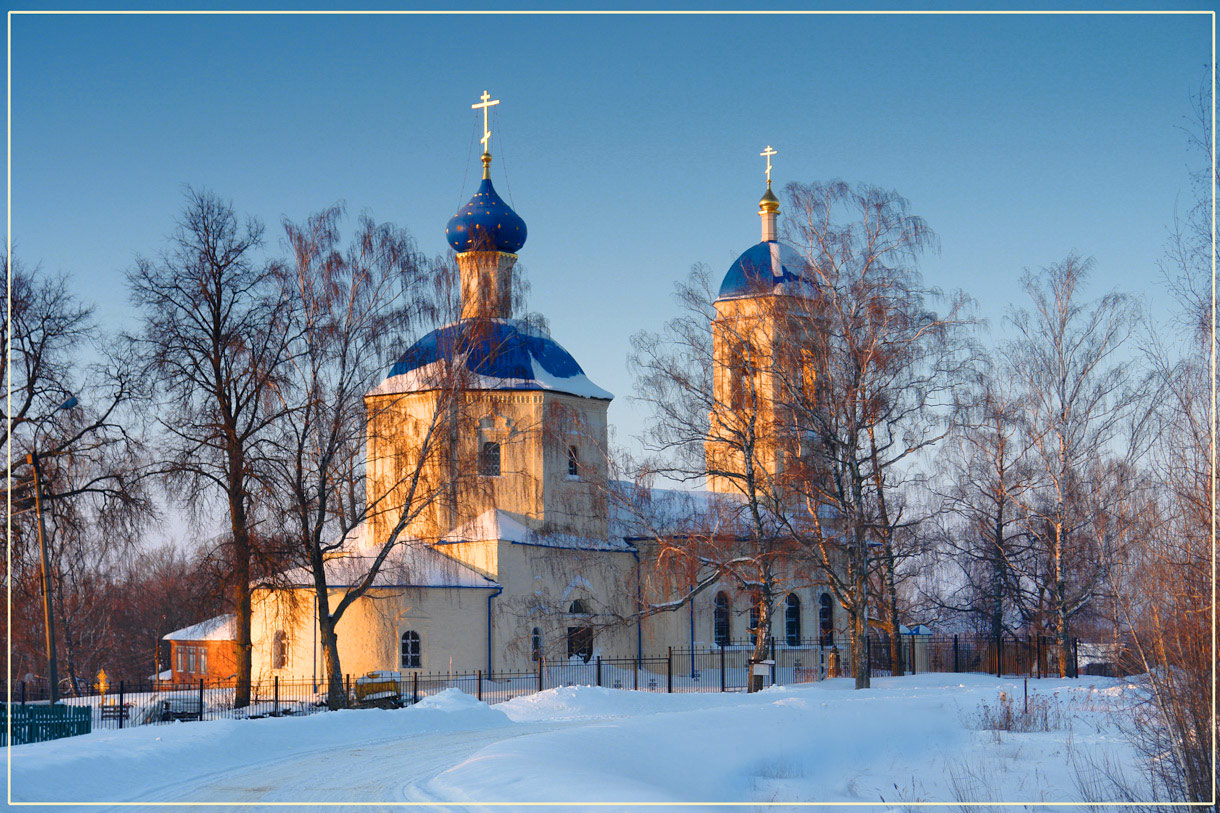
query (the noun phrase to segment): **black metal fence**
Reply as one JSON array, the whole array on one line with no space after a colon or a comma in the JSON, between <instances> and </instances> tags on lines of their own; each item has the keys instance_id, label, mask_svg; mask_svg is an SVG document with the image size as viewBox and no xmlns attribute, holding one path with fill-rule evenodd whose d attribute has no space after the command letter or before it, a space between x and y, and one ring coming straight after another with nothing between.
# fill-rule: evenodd
<instances>
[{"instance_id":1,"label":"black metal fence","mask_svg":"<svg viewBox=\"0 0 1220 813\"><path fill-rule=\"evenodd\" d=\"M709 648L667 648L664 653L638 658L575 657L562 661L537 661L527 670L378 673L343 677L347 704L359 707L393 707L410 705L452 687L490 704L557 687L582 685L655 692L725 692L746 690L753 674L761 673L764 684L793 685L853 675L850 640L839 638L793 642L769 640L762 664L753 664L755 645L747 640ZM103 692L92 686L83 694L62 698L62 704L90 709L92 730L216 719L247 719L311 714L326 709L327 688L323 680L273 677L251 683L248 706L236 707L237 687L234 681L180 683L115 680ZM901 654L901 672L975 672L1036 677L1059 675L1057 645L1048 637L903 636L898 653L884 637L869 636L863 660L873 678L893 675L895 654ZM1081 644L1073 639L1066 675L1077 675L1082 667L1091 674L1123 673L1121 660L1103 644ZM16 681L12 688L14 705L46 704L49 695L46 681Z\"/></svg>"}]
</instances>

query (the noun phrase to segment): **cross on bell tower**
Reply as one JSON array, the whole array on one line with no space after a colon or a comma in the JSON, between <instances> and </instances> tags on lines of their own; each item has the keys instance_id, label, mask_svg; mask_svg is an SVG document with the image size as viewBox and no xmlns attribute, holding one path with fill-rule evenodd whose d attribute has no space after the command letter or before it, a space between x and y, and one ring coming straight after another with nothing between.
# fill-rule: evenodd
<instances>
[{"instance_id":1,"label":"cross on bell tower","mask_svg":"<svg viewBox=\"0 0 1220 813\"><path fill-rule=\"evenodd\" d=\"M501 100L491 100L489 92L485 90L480 97L481 102L472 105L472 109L483 109L483 135L480 141L483 146L482 160L484 168L483 178L488 179L490 175L489 171L491 156L489 148L491 133L488 126L488 115L490 107L499 104Z\"/></svg>"},{"instance_id":2,"label":"cross on bell tower","mask_svg":"<svg viewBox=\"0 0 1220 813\"><path fill-rule=\"evenodd\" d=\"M778 154L769 144L764 151L758 154L766 159L766 178L767 186L764 194L759 203L759 214L762 219L762 240L768 242L777 241L777 216L779 212L779 201L771 189L771 174L773 167L771 161L771 157Z\"/></svg>"}]
</instances>

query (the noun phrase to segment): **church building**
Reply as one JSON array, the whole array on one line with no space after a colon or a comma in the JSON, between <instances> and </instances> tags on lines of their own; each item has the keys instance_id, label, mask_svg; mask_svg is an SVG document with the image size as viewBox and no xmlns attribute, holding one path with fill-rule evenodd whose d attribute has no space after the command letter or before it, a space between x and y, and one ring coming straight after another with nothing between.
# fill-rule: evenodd
<instances>
[{"instance_id":1,"label":"church building","mask_svg":"<svg viewBox=\"0 0 1220 813\"><path fill-rule=\"evenodd\" d=\"M452 457L423 473L439 482L469 483L412 520L403 543L395 546L368 592L349 607L336 628L343 671L356 675L378 670L465 673L530 669L537 660L663 655L668 647L705 647L745 640L751 599L728 585L712 585L678 610L639 618L639 607L667 600L654 558L622 506L607 497L607 409L614 395L601 388L557 341L514 311L514 268L527 236L526 222L499 196L492 183L486 108L494 103L484 92L483 176L475 195L451 218L445 231L460 273L461 318L431 332L406 349L365 399L368 418L366 500L387 510L372 511L356 537L325 564L333 602L363 574L400 514L410 467L418 465L420 445L441 397L431 373L443 365L459 365L465 374L460 414L451 431L465 470ZM254 679L322 677L325 670L308 573L288 572L279 588L255 590L252 629ZM724 325L749 322L751 334L766 342L761 299L790 295L804 283L800 254L777 240L778 201L770 190L771 147L767 147L767 191L759 204L763 237L728 269L715 304L714 341L727 344ZM777 607L774 629L780 645L804 646L842 635L846 621L828 589L813 579L795 579ZM732 484L709 476L707 493L654 489L646 496L662 512L684 519L713 499L732 499ZM740 402L732 364L722 364L715 375L712 423L729 419ZM721 454L711 433L707 444L709 462Z\"/></svg>"}]
</instances>

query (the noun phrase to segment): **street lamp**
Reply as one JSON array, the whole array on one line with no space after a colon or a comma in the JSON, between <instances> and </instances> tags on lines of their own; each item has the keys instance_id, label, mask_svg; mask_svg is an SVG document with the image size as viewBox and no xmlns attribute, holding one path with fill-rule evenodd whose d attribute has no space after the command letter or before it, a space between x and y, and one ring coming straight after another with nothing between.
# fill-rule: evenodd
<instances>
[{"instance_id":1,"label":"street lamp","mask_svg":"<svg viewBox=\"0 0 1220 813\"><path fill-rule=\"evenodd\" d=\"M32 466L35 510L38 524L38 534L41 562L41 574L45 632L48 663L49 701L52 706L58 701L59 695L57 660L52 605L52 588L44 518L41 505L42 499L42 478L39 454L32 450L26 457L26 461ZM79 405L76 396L70 396L66 401L57 407L57 411L69 410Z\"/></svg>"}]
</instances>

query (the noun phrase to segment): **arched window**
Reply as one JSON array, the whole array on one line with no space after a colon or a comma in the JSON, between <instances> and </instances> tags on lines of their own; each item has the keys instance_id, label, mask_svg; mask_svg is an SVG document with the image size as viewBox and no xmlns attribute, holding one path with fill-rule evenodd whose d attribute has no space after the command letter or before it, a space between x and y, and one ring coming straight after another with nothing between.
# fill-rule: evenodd
<instances>
[{"instance_id":1,"label":"arched window","mask_svg":"<svg viewBox=\"0 0 1220 813\"><path fill-rule=\"evenodd\" d=\"M723 647L730 643L730 623L729 600L725 592L718 592L714 599L713 622L713 637L716 645Z\"/></svg>"},{"instance_id":2,"label":"arched window","mask_svg":"<svg viewBox=\"0 0 1220 813\"><path fill-rule=\"evenodd\" d=\"M413 630L406 630L401 637L401 651L400 660L401 668L408 669L418 669L422 667L421 636Z\"/></svg>"},{"instance_id":3,"label":"arched window","mask_svg":"<svg viewBox=\"0 0 1220 813\"><path fill-rule=\"evenodd\" d=\"M819 627L821 642L821 646L830 646L833 642L833 613L832 598L830 594L825 592L821 594L819 612Z\"/></svg>"},{"instance_id":4,"label":"arched window","mask_svg":"<svg viewBox=\"0 0 1220 813\"><path fill-rule=\"evenodd\" d=\"M542 640L542 634L539 627L533 627L531 634L531 660L536 662L541 660L543 651Z\"/></svg>"},{"instance_id":5,"label":"arched window","mask_svg":"<svg viewBox=\"0 0 1220 813\"><path fill-rule=\"evenodd\" d=\"M753 599L749 610L748 623L748 630L750 634L750 644L754 646L757 642L759 622L759 618L758 599Z\"/></svg>"},{"instance_id":6,"label":"arched window","mask_svg":"<svg viewBox=\"0 0 1220 813\"><path fill-rule=\"evenodd\" d=\"M734 349L731 354L728 374L729 378L729 405L731 409L739 411L744 408L746 399L745 386L745 380L749 374L748 361L748 352L741 349Z\"/></svg>"},{"instance_id":7,"label":"arched window","mask_svg":"<svg viewBox=\"0 0 1220 813\"><path fill-rule=\"evenodd\" d=\"M569 658L577 656L587 662L591 659L593 652L593 628L586 623L586 619L590 614L583 600L577 599L570 604L568 614L579 618L573 618L572 626L567 627L567 654Z\"/></svg>"},{"instance_id":8,"label":"arched window","mask_svg":"<svg viewBox=\"0 0 1220 813\"><path fill-rule=\"evenodd\" d=\"M272 644L272 669L279 669L285 668L287 659L286 648L287 650L287 637L285 631L279 630L274 633Z\"/></svg>"},{"instance_id":9,"label":"arched window","mask_svg":"<svg viewBox=\"0 0 1220 813\"><path fill-rule=\"evenodd\" d=\"M800 611L801 607L799 598L793 592L787 596L785 610L785 638L788 646L799 646L801 641L801 634Z\"/></svg>"},{"instance_id":10,"label":"arched window","mask_svg":"<svg viewBox=\"0 0 1220 813\"><path fill-rule=\"evenodd\" d=\"M479 460L479 475L497 478L501 473L501 451L499 441L486 441L481 445Z\"/></svg>"},{"instance_id":11,"label":"arched window","mask_svg":"<svg viewBox=\"0 0 1220 813\"><path fill-rule=\"evenodd\" d=\"M579 478L580 474L580 464L578 452L576 446L572 445L568 447L568 478Z\"/></svg>"}]
</instances>

